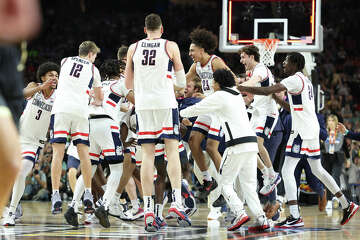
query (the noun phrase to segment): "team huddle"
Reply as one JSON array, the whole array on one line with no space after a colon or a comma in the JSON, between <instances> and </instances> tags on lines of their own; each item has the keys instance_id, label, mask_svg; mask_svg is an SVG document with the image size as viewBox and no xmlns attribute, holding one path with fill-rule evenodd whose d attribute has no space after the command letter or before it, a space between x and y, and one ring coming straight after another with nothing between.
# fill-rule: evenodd
<instances>
[{"instance_id":1,"label":"team huddle","mask_svg":"<svg viewBox=\"0 0 360 240\"><path fill-rule=\"evenodd\" d=\"M257 232L272 228L292 228L305 226L298 207L297 185L294 172L299 160L305 156L315 176L338 198L343 210L342 225L346 224L358 210L359 206L347 200L334 180L321 165L320 156L319 124L316 116L312 83L302 72L306 59L299 53L289 53L284 63L284 72L289 76L277 84L270 70L261 62L258 48L252 45L243 47L238 53L247 73L246 81L240 81L219 56L211 55L217 46L217 37L206 29L197 28L190 33L189 55L194 62L186 74L183 66L179 49L176 43L162 38L163 28L160 16L151 13L145 19L145 32L148 37L129 46L128 50L116 59L105 60L99 69L93 64L100 50L94 42L86 41L80 44L78 56L63 58L60 65L49 61L40 65L37 72L37 78L41 84L31 83L23 90L27 103L20 120L21 147L23 160L22 169L14 184L8 213L4 220L4 226L15 226L16 211L25 188L25 178L31 172L48 137L52 146L51 178L52 186L51 213L58 214L62 213L63 203L59 192L62 164L66 152L68 156L68 165L81 169L81 175L72 184L73 197L64 214L67 223L75 227L79 225L80 205L89 218L95 216L104 228L110 227L109 215L126 220L134 220L144 217L145 231L154 232L167 226L166 219L175 219L181 228L191 226L191 216L197 211L196 202L185 178L189 155L194 161L194 174L202 186L201 190L208 198L210 209L208 220L219 219L223 205L227 205L233 215L227 231L235 231L251 220L244 207L245 202L256 220L247 230ZM287 111L292 118L291 133L287 141L284 164L280 174L274 170L273 164L279 143L274 133L279 121L279 109ZM92 179L100 162L107 162L110 170L102 198L94 204L91 186ZM277 194L276 187L283 179L290 215L284 220L279 222L279 213L282 200ZM126 190L133 208L126 212L119 204L120 196ZM140 189L144 208L140 207L134 180L141 182ZM264 207L260 203L257 187L267 201ZM167 202L171 201L166 218L162 212ZM167 188L165 182L168 177L171 186ZM286 98L278 93L287 93ZM258 178L258 170L263 175ZM155 171L157 176L154 182Z\"/></svg>"}]
</instances>

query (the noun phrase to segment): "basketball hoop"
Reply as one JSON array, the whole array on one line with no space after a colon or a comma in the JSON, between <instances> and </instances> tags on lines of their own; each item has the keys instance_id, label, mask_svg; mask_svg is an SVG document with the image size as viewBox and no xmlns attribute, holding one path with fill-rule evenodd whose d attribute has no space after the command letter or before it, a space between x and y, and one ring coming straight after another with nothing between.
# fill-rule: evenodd
<instances>
[{"instance_id":1,"label":"basketball hoop","mask_svg":"<svg viewBox=\"0 0 360 240\"><path fill-rule=\"evenodd\" d=\"M260 60L264 65L269 66L273 66L274 64L274 57L277 47L277 46L280 41L279 39L257 39L253 42L256 47L258 47L260 55Z\"/></svg>"}]
</instances>

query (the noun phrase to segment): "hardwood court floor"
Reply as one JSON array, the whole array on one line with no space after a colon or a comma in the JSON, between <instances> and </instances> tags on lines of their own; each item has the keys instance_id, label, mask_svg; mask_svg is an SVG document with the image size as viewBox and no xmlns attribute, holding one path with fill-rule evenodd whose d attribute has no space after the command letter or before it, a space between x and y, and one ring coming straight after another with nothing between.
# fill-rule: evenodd
<instances>
[{"instance_id":1,"label":"hardwood court floor","mask_svg":"<svg viewBox=\"0 0 360 240\"><path fill-rule=\"evenodd\" d=\"M143 221L127 222L120 221L115 218L111 218L111 227L107 229L103 228L98 224L86 225L82 225L77 229L71 227L67 225L62 215L54 216L50 214L50 203L46 202L22 202L24 216L18 221L15 227L0 227L0 239L10 240L15 239L98 239L150 239L154 240L167 239L207 239L211 240L232 239L280 239L282 240L293 239L341 240L360 239L360 210L348 224L342 227L339 223L343 213L339 210L334 210L330 213L323 212L319 212L316 206L301 207L302 215L305 222L305 227L300 229L284 230L271 229L270 231L259 233L248 233L246 225L236 232L227 232L223 218L218 221L207 221L208 210L205 204L200 205L200 209L192 218L192 227L188 228L182 228L176 227L176 222L172 220L168 221L169 227L154 234L146 233L143 226ZM286 213L282 213L283 219Z\"/></svg>"}]
</instances>

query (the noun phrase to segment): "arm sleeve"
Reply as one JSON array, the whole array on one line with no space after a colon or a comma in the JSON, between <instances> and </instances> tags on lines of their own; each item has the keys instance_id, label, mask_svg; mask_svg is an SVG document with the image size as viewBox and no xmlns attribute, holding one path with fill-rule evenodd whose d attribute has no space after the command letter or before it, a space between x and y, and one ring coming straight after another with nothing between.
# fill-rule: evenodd
<instances>
[{"instance_id":1,"label":"arm sleeve","mask_svg":"<svg viewBox=\"0 0 360 240\"><path fill-rule=\"evenodd\" d=\"M206 97L201 101L179 112L182 117L187 117L187 118L210 113L213 113L217 111L222 108L222 102L220 94L217 94L217 92L213 94Z\"/></svg>"}]
</instances>

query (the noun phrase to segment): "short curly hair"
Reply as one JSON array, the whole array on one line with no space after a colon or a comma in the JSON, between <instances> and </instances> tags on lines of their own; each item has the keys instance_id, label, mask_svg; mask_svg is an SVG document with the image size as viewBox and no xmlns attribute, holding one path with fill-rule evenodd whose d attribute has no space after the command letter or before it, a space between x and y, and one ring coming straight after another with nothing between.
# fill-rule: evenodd
<instances>
[{"instance_id":1,"label":"short curly hair","mask_svg":"<svg viewBox=\"0 0 360 240\"><path fill-rule=\"evenodd\" d=\"M222 89L226 87L231 87L235 86L235 81L234 76L230 70L226 69L218 69L213 73L214 81L218 83L219 84L221 89Z\"/></svg>"},{"instance_id":2,"label":"short curly hair","mask_svg":"<svg viewBox=\"0 0 360 240\"><path fill-rule=\"evenodd\" d=\"M122 72L124 71L125 67L125 63L116 59L108 59L104 61L104 62L100 67L99 69L101 77L104 79L110 79L114 77L119 77Z\"/></svg>"},{"instance_id":3,"label":"short curly hair","mask_svg":"<svg viewBox=\"0 0 360 240\"><path fill-rule=\"evenodd\" d=\"M217 47L218 41L218 39L216 35L209 31L203 28L197 27L190 33L190 38L192 43L199 47L204 48L205 52L209 53L213 53Z\"/></svg>"},{"instance_id":4,"label":"short curly hair","mask_svg":"<svg viewBox=\"0 0 360 240\"><path fill-rule=\"evenodd\" d=\"M297 69L297 71L302 71L304 69L305 65L305 59L303 55L301 53L297 52L292 52L287 54L288 61L295 65Z\"/></svg>"},{"instance_id":5,"label":"short curly hair","mask_svg":"<svg viewBox=\"0 0 360 240\"><path fill-rule=\"evenodd\" d=\"M56 71L59 75L60 70L60 66L58 64L49 61L49 62L42 63L38 68L37 70L36 77L37 81L41 82L41 77L43 77L47 73L51 71Z\"/></svg>"}]
</instances>

